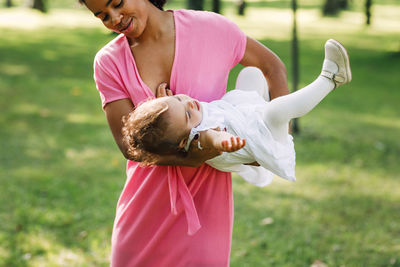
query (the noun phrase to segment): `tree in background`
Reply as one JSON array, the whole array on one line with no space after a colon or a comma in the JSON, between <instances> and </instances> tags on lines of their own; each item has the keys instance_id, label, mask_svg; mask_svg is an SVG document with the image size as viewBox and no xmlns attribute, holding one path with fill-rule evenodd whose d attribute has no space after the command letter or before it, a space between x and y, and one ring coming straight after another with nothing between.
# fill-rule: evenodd
<instances>
[{"instance_id":1,"label":"tree in background","mask_svg":"<svg viewBox=\"0 0 400 267\"><path fill-rule=\"evenodd\" d=\"M203 10L204 8L204 0L188 0L187 3L187 7L188 9L197 10Z\"/></svg>"},{"instance_id":2,"label":"tree in background","mask_svg":"<svg viewBox=\"0 0 400 267\"><path fill-rule=\"evenodd\" d=\"M239 0L240 1L237 1L238 13L239 14L237 15L244 16L246 4L247 3L243 0Z\"/></svg>"},{"instance_id":3,"label":"tree in background","mask_svg":"<svg viewBox=\"0 0 400 267\"><path fill-rule=\"evenodd\" d=\"M366 24L369 25L371 24L371 12L372 0L366 0L365 4L366 16Z\"/></svg>"},{"instance_id":4,"label":"tree in background","mask_svg":"<svg viewBox=\"0 0 400 267\"><path fill-rule=\"evenodd\" d=\"M12 7L13 3L12 5L12 0L6 0L5 2L5 6L8 7Z\"/></svg>"},{"instance_id":5,"label":"tree in background","mask_svg":"<svg viewBox=\"0 0 400 267\"><path fill-rule=\"evenodd\" d=\"M292 0L293 21L292 32L292 86L292 90L293 92L297 90L299 77L298 64L298 47L297 26L296 18L297 4L297 0ZM294 134L299 133L300 129L299 130L299 125L298 118L296 118L292 120L291 127L292 131Z\"/></svg>"},{"instance_id":6,"label":"tree in background","mask_svg":"<svg viewBox=\"0 0 400 267\"><path fill-rule=\"evenodd\" d=\"M32 0L31 8L36 9L42 12L47 12L46 4L45 0Z\"/></svg>"},{"instance_id":7,"label":"tree in background","mask_svg":"<svg viewBox=\"0 0 400 267\"><path fill-rule=\"evenodd\" d=\"M345 10L348 8L348 0L338 0L338 4L340 9Z\"/></svg>"},{"instance_id":8,"label":"tree in background","mask_svg":"<svg viewBox=\"0 0 400 267\"><path fill-rule=\"evenodd\" d=\"M337 15L340 11L348 8L348 0L326 0L324 5L323 8L323 15L326 16L332 16Z\"/></svg>"},{"instance_id":9,"label":"tree in background","mask_svg":"<svg viewBox=\"0 0 400 267\"><path fill-rule=\"evenodd\" d=\"M221 1L219 0L212 0L212 11L216 13L221 13Z\"/></svg>"}]
</instances>

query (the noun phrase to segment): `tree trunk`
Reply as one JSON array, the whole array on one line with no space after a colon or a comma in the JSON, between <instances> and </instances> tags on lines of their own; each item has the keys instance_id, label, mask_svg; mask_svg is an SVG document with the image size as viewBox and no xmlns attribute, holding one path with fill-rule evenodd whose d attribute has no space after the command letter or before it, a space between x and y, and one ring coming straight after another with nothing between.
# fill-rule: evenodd
<instances>
[{"instance_id":1,"label":"tree trunk","mask_svg":"<svg viewBox=\"0 0 400 267\"><path fill-rule=\"evenodd\" d=\"M46 0L33 0L32 7L34 9L36 9L42 12L46 12L46 10L47 12L45 3L44 1Z\"/></svg>"},{"instance_id":2,"label":"tree trunk","mask_svg":"<svg viewBox=\"0 0 400 267\"><path fill-rule=\"evenodd\" d=\"M196 10L203 10L204 8L204 0L188 0L187 4L187 8L189 9Z\"/></svg>"},{"instance_id":3,"label":"tree trunk","mask_svg":"<svg viewBox=\"0 0 400 267\"><path fill-rule=\"evenodd\" d=\"M365 4L366 10L366 25L370 25L371 23L371 12L372 0L366 0Z\"/></svg>"},{"instance_id":4,"label":"tree trunk","mask_svg":"<svg viewBox=\"0 0 400 267\"><path fill-rule=\"evenodd\" d=\"M221 1L219 0L212 0L212 11L216 13L221 13Z\"/></svg>"},{"instance_id":5,"label":"tree trunk","mask_svg":"<svg viewBox=\"0 0 400 267\"><path fill-rule=\"evenodd\" d=\"M298 70L298 48L297 27L296 16L297 4L297 0L292 0L293 19L292 38L292 82L293 92L297 90L299 77ZM298 134L300 132L298 118L294 118L292 122L291 126L293 134Z\"/></svg>"},{"instance_id":6,"label":"tree trunk","mask_svg":"<svg viewBox=\"0 0 400 267\"><path fill-rule=\"evenodd\" d=\"M12 0L6 0L5 5L5 7L12 7Z\"/></svg>"},{"instance_id":7,"label":"tree trunk","mask_svg":"<svg viewBox=\"0 0 400 267\"><path fill-rule=\"evenodd\" d=\"M237 2L238 10L238 15L243 16L244 16L245 11L246 3L244 0L240 0Z\"/></svg>"},{"instance_id":8,"label":"tree trunk","mask_svg":"<svg viewBox=\"0 0 400 267\"><path fill-rule=\"evenodd\" d=\"M338 14L339 12L339 4L337 0L326 0L324 5L323 8L323 15L326 16L333 16Z\"/></svg>"},{"instance_id":9,"label":"tree trunk","mask_svg":"<svg viewBox=\"0 0 400 267\"><path fill-rule=\"evenodd\" d=\"M348 8L348 0L338 0L338 5L340 9L345 10Z\"/></svg>"}]
</instances>

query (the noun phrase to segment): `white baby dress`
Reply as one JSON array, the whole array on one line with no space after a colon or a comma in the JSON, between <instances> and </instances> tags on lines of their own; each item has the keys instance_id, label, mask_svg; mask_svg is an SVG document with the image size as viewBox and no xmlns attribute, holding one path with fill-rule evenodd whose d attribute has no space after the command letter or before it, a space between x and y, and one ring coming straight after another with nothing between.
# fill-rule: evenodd
<instances>
[{"instance_id":1,"label":"white baby dress","mask_svg":"<svg viewBox=\"0 0 400 267\"><path fill-rule=\"evenodd\" d=\"M268 104L263 98L253 91L244 91L236 89L231 91L226 94L219 100L209 103L205 102L201 102L203 114L201 123L190 132L189 143L197 133L205 130L218 128L223 129L232 134L246 139L246 146L237 151L229 153L226 152L205 162L218 170L229 172L235 172L249 182L257 186L265 186L271 183L274 174L291 181L295 181L295 153L292 135L287 134L287 142L281 143L274 140L269 129L262 119L263 107ZM261 166L257 166L243 165L246 163L251 163L255 161Z\"/></svg>"}]
</instances>

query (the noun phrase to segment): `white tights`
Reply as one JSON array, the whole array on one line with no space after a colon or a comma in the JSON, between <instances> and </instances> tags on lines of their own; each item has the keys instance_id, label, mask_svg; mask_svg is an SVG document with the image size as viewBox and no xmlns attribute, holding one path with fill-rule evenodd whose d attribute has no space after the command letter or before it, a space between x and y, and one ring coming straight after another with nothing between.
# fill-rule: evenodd
<instances>
[{"instance_id":1,"label":"white tights","mask_svg":"<svg viewBox=\"0 0 400 267\"><path fill-rule=\"evenodd\" d=\"M261 70L255 67L246 67L240 72L236 81L236 89L248 91L255 91L267 101L266 104L264 114L264 121L271 132L272 136L279 142L285 143L287 140L289 121L294 118L300 117L306 114L310 111L329 93L334 89L334 83L327 78L320 76L313 82L305 87L293 93L276 98L270 101L267 82Z\"/></svg>"}]
</instances>

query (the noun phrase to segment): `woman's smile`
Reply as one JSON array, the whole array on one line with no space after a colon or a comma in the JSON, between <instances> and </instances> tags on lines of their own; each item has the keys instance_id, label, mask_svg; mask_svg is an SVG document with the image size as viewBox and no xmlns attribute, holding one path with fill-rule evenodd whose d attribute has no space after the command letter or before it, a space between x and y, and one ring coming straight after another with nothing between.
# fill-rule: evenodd
<instances>
[{"instance_id":1,"label":"woman's smile","mask_svg":"<svg viewBox=\"0 0 400 267\"><path fill-rule=\"evenodd\" d=\"M130 18L130 19L127 24L123 25L118 32L125 34L131 31L133 27L133 18Z\"/></svg>"}]
</instances>

